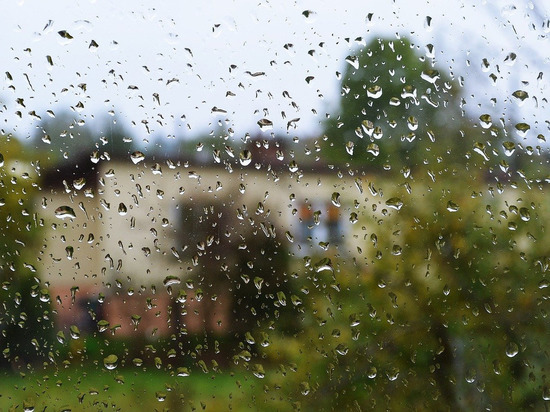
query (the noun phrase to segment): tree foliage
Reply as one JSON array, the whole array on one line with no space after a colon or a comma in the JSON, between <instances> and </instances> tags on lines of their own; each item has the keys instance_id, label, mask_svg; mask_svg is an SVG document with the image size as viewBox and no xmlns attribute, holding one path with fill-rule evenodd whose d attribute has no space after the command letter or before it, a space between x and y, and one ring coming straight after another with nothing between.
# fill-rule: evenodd
<instances>
[{"instance_id":1,"label":"tree foliage","mask_svg":"<svg viewBox=\"0 0 550 412\"><path fill-rule=\"evenodd\" d=\"M39 358L45 358L48 351L53 323L53 316L49 309L50 297L46 285L41 284L35 261L39 246L36 242L41 223L34 210L34 205L37 187L37 174L30 161L26 159L24 147L16 139L0 136L2 159L0 169L0 277L2 289L0 291L0 349L3 353L2 363L17 364L23 362L31 362Z\"/></svg>"}]
</instances>

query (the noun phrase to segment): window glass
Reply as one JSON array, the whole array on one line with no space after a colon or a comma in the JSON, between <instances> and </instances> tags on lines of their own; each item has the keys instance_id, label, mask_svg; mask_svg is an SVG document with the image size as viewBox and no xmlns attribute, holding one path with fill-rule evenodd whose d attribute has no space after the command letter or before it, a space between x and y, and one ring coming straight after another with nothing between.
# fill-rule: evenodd
<instances>
[{"instance_id":1,"label":"window glass","mask_svg":"<svg viewBox=\"0 0 550 412\"><path fill-rule=\"evenodd\" d=\"M548 105L550 9L543 1L446 3L393 1L374 4L207 2L196 4L75 1L61 4L20 1L3 12L5 39L0 45L4 79L0 93L0 410L338 410L546 410L550 399L547 371L549 256L547 245L550 119Z\"/></svg>"}]
</instances>

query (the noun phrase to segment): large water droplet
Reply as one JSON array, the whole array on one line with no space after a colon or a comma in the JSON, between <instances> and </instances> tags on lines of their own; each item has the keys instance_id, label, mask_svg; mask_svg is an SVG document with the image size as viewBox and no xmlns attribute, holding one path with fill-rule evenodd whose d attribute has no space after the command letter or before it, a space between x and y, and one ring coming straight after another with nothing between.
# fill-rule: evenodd
<instances>
[{"instance_id":1,"label":"large water droplet","mask_svg":"<svg viewBox=\"0 0 550 412\"><path fill-rule=\"evenodd\" d=\"M479 117L480 121L480 126L481 124L482 128L487 129L491 127L492 125L492 117L488 114L483 114Z\"/></svg>"},{"instance_id":2,"label":"large water droplet","mask_svg":"<svg viewBox=\"0 0 550 412\"><path fill-rule=\"evenodd\" d=\"M334 192L331 197L332 204L337 207L340 207L341 205L340 197L340 193L336 192Z\"/></svg>"},{"instance_id":3,"label":"large water droplet","mask_svg":"<svg viewBox=\"0 0 550 412\"><path fill-rule=\"evenodd\" d=\"M260 119L257 123L260 127L261 130L264 131L272 129L273 125L273 123L271 120L264 118L262 119Z\"/></svg>"},{"instance_id":4,"label":"large water droplet","mask_svg":"<svg viewBox=\"0 0 550 412\"><path fill-rule=\"evenodd\" d=\"M447 210L450 212L457 212L459 210L459 206L455 203L452 201L448 201L447 206Z\"/></svg>"},{"instance_id":5,"label":"large water droplet","mask_svg":"<svg viewBox=\"0 0 550 412\"><path fill-rule=\"evenodd\" d=\"M134 164L138 164L139 163L145 159L145 155L140 151L134 151L130 156L131 159Z\"/></svg>"},{"instance_id":6,"label":"large water droplet","mask_svg":"<svg viewBox=\"0 0 550 412\"><path fill-rule=\"evenodd\" d=\"M166 276L163 282L164 286L168 286L180 284L181 282L180 278L177 276L173 275L170 275Z\"/></svg>"},{"instance_id":7,"label":"large water droplet","mask_svg":"<svg viewBox=\"0 0 550 412\"><path fill-rule=\"evenodd\" d=\"M367 90L367 96L374 99L377 99L382 96L382 91L383 93L382 87L378 86L380 85L374 85L376 86L369 87Z\"/></svg>"},{"instance_id":8,"label":"large water droplet","mask_svg":"<svg viewBox=\"0 0 550 412\"><path fill-rule=\"evenodd\" d=\"M504 146L506 156L510 156L514 153L515 149L515 143L511 141L506 141L502 143L503 148Z\"/></svg>"},{"instance_id":9,"label":"large water droplet","mask_svg":"<svg viewBox=\"0 0 550 412\"><path fill-rule=\"evenodd\" d=\"M250 151L248 150L244 150L240 152L239 157L239 161L241 165L246 166L250 164L252 160L252 155Z\"/></svg>"},{"instance_id":10,"label":"large water droplet","mask_svg":"<svg viewBox=\"0 0 550 412\"><path fill-rule=\"evenodd\" d=\"M506 347L506 355L510 358L514 357L518 354L519 350L519 348L517 344L513 342L509 342Z\"/></svg>"},{"instance_id":11,"label":"large water droplet","mask_svg":"<svg viewBox=\"0 0 550 412\"><path fill-rule=\"evenodd\" d=\"M398 210L402 209L403 203L401 199L396 197L392 197L385 202L386 206Z\"/></svg>"},{"instance_id":12,"label":"large water droplet","mask_svg":"<svg viewBox=\"0 0 550 412\"><path fill-rule=\"evenodd\" d=\"M511 95L513 96L515 101L519 106L523 105L524 102L529 96L527 92L522 90L517 90Z\"/></svg>"},{"instance_id":13,"label":"large water droplet","mask_svg":"<svg viewBox=\"0 0 550 412\"><path fill-rule=\"evenodd\" d=\"M67 206L60 206L54 212L56 217L62 219L69 218L73 219L77 217L74 211L71 207Z\"/></svg>"},{"instance_id":14,"label":"large water droplet","mask_svg":"<svg viewBox=\"0 0 550 412\"><path fill-rule=\"evenodd\" d=\"M111 354L104 358L104 365L106 369L111 370L115 369L117 366L118 360L118 356L113 354Z\"/></svg>"}]
</instances>

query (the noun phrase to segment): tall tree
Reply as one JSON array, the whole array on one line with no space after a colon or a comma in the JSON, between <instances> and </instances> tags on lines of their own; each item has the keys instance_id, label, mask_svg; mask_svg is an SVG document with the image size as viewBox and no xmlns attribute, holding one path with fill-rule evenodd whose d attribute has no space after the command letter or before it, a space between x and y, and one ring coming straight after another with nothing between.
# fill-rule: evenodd
<instances>
[{"instance_id":1,"label":"tall tree","mask_svg":"<svg viewBox=\"0 0 550 412\"><path fill-rule=\"evenodd\" d=\"M377 38L348 56L346 69L342 75L341 98L338 110L325 124L326 136L323 147L324 158L327 162L342 165L347 163L362 168L378 168L383 165L390 165L394 171L404 167L413 168L424 161L426 150L454 151L452 158L464 157L466 147L471 150L471 144L464 146L464 127L468 127L462 116L459 103L460 89L458 83L436 66L433 58L422 55L418 46L414 46L405 38L390 40ZM433 143L439 139L437 148Z\"/></svg>"},{"instance_id":2,"label":"tall tree","mask_svg":"<svg viewBox=\"0 0 550 412\"><path fill-rule=\"evenodd\" d=\"M50 340L53 329L53 315L49 310L50 297L46 285L41 284L34 262L37 249L37 232L40 228L40 221L33 210L35 199L37 173L29 160L25 158L26 151L17 139L0 136L0 290L0 350L3 354L0 364L10 363L13 367L34 361L40 358L45 359L51 344Z\"/></svg>"}]
</instances>

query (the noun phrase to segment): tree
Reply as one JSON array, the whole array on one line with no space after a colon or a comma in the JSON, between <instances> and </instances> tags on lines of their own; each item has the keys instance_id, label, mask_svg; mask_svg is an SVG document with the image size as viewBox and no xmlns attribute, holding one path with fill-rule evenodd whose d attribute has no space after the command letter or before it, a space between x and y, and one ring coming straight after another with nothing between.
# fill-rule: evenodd
<instances>
[{"instance_id":1,"label":"tree","mask_svg":"<svg viewBox=\"0 0 550 412\"><path fill-rule=\"evenodd\" d=\"M298 276L310 293L301 296L304 304L302 331L293 338L274 339L273 350L267 349L267 357L284 365L292 365L297 372L285 376L273 375L270 383L294 398L299 397L303 407L350 409L357 405L396 410L407 408L414 410L467 410L491 406L496 409L541 409L548 390L544 374L546 332L550 326L545 307L549 257L543 239L545 235L544 223L550 219L550 211L542 193L507 184L503 191L481 192L485 182L472 180L464 173L429 184L421 179L410 182L410 192L389 182L380 188L384 194L376 211L363 213L364 241L358 243L365 259L354 264L344 259L331 258L334 272L303 267Z\"/></svg>"},{"instance_id":2,"label":"tree","mask_svg":"<svg viewBox=\"0 0 550 412\"><path fill-rule=\"evenodd\" d=\"M341 98L337 115L331 117L325 124L325 139L323 145L323 157L329 163L381 170L380 166L385 165L398 172L403 168L413 168L421 164L427 156L426 151L431 151L430 158L444 153L451 161L458 160L464 162L464 156L468 150L472 150L473 141L470 133L464 133L472 127L463 117L459 103L460 85L436 66L433 58L424 57L419 52L419 47L412 45L405 37L394 40L376 39L346 58L347 64L342 77Z\"/></svg>"},{"instance_id":3,"label":"tree","mask_svg":"<svg viewBox=\"0 0 550 412\"><path fill-rule=\"evenodd\" d=\"M53 315L50 311L50 298L47 286L42 284L33 262L37 249L37 233L40 229L40 221L33 209L37 184L36 170L31 170L33 164L25 158L24 153L28 153L16 139L1 135L0 140L0 200L0 281L2 285L0 292L0 350L4 353L0 363L10 363L14 366L22 362L32 362L41 358L45 359L51 346L51 333L53 329Z\"/></svg>"}]
</instances>

